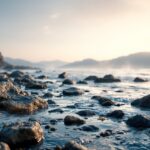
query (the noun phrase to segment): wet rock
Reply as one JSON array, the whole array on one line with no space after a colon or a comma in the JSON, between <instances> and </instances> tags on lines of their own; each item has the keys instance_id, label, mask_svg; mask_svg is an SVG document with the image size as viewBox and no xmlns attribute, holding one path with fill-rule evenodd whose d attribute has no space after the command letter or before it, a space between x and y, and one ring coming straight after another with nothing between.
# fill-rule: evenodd
<instances>
[{"instance_id":1,"label":"wet rock","mask_svg":"<svg viewBox=\"0 0 150 150\"><path fill-rule=\"evenodd\" d=\"M113 111L107 114L108 117L111 117L120 119L124 117L124 112L121 110L116 110L114 111Z\"/></svg>"},{"instance_id":2,"label":"wet rock","mask_svg":"<svg viewBox=\"0 0 150 150\"><path fill-rule=\"evenodd\" d=\"M83 84L87 85L88 83L87 82L83 80L82 82L81 80L76 83L78 84Z\"/></svg>"},{"instance_id":3,"label":"wet rock","mask_svg":"<svg viewBox=\"0 0 150 150\"><path fill-rule=\"evenodd\" d=\"M79 144L74 141L70 141L70 142L66 144L64 148L61 150L87 150L89 149Z\"/></svg>"},{"instance_id":4,"label":"wet rock","mask_svg":"<svg viewBox=\"0 0 150 150\"><path fill-rule=\"evenodd\" d=\"M51 93L46 93L41 97L46 98L52 98L53 96L53 94Z\"/></svg>"},{"instance_id":5,"label":"wet rock","mask_svg":"<svg viewBox=\"0 0 150 150\"><path fill-rule=\"evenodd\" d=\"M112 75L106 75L102 78L99 78L95 80L95 83L110 83L117 82L121 82L121 80L117 78L116 78Z\"/></svg>"},{"instance_id":6,"label":"wet rock","mask_svg":"<svg viewBox=\"0 0 150 150\"><path fill-rule=\"evenodd\" d=\"M71 109L76 109L78 107L74 105L69 105L65 107Z\"/></svg>"},{"instance_id":7,"label":"wet rock","mask_svg":"<svg viewBox=\"0 0 150 150\"><path fill-rule=\"evenodd\" d=\"M47 101L49 105L56 105L56 104L53 100L49 100Z\"/></svg>"},{"instance_id":8,"label":"wet rock","mask_svg":"<svg viewBox=\"0 0 150 150\"><path fill-rule=\"evenodd\" d=\"M62 79L67 78L68 74L65 72L62 73L57 77Z\"/></svg>"},{"instance_id":9,"label":"wet rock","mask_svg":"<svg viewBox=\"0 0 150 150\"><path fill-rule=\"evenodd\" d=\"M137 116L134 116L128 119L126 122L129 126L137 128L150 128L150 118L140 115L135 115Z\"/></svg>"},{"instance_id":10,"label":"wet rock","mask_svg":"<svg viewBox=\"0 0 150 150\"><path fill-rule=\"evenodd\" d=\"M11 97L11 99L0 102L0 110L3 110L13 114L30 114L38 110L39 110L43 109L48 108L48 103L42 99L38 97L30 96L14 96L16 97Z\"/></svg>"},{"instance_id":11,"label":"wet rock","mask_svg":"<svg viewBox=\"0 0 150 150\"><path fill-rule=\"evenodd\" d=\"M8 73L0 73L0 82L8 82L10 80L8 75L6 74Z\"/></svg>"},{"instance_id":12,"label":"wet rock","mask_svg":"<svg viewBox=\"0 0 150 150\"><path fill-rule=\"evenodd\" d=\"M100 105L105 106L111 106L116 104L111 100L107 98L99 96L93 96L92 99L94 99L98 101Z\"/></svg>"},{"instance_id":13,"label":"wet rock","mask_svg":"<svg viewBox=\"0 0 150 150\"><path fill-rule=\"evenodd\" d=\"M59 122L58 121L54 119L52 119L51 121L50 119L50 124L55 125Z\"/></svg>"},{"instance_id":14,"label":"wet rock","mask_svg":"<svg viewBox=\"0 0 150 150\"><path fill-rule=\"evenodd\" d=\"M90 132L98 132L99 130L99 128L93 125L89 125L88 126L84 126L80 129L83 131Z\"/></svg>"},{"instance_id":15,"label":"wet rock","mask_svg":"<svg viewBox=\"0 0 150 150\"><path fill-rule=\"evenodd\" d=\"M0 142L0 150L10 150L10 149L9 145L3 142Z\"/></svg>"},{"instance_id":16,"label":"wet rock","mask_svg":"<svg viewBox=\"0 0 150 150\"><path fill-rule=\"evenodd\" d=\"M84 92L80 89L73 87L71 87L71 88L63 90L63 95L66 96L78 96L83 94Z\"/></svg>"},{"instance_id":17,"label":"wet rock","mask_svg":"<svg viewBox=\"0 0 150 150\"><path fill-rule=\"evenodd\" d=\"M23 72L19 71L15 71L11 73L10 76L10 77L15 78L21 77L25 75Z\"/></svg>"},{"instance_id":18,"label":"wet rock","mask_svg":"<svg viewBox=\"0 0 150 150\"><path fill-rule=\"evenodd\" d=\"M43 140L44 136L43 130L38 122L18 122L16 123L4 126L0 132L0 139L4 142L8 143L12 149L15 147L25 147L37 144Z\"/></svg>"},{"instance_id":19,"label":"wet rock","mask_svg":"<svg viewBox=\"0 0 150 150\"><path fill-rule=\"evenodd\" d=\"M67 125L81 125L85 124L85 121L77 117L73 116L66 116L64 120L64 124Z\"/></svg>"},{"instance_id":20,"label":"wet rock","mask_svg":"<svg viewBox=\"0 0 150 150\"><path fill-rule=\"evenodd\" d=\"M64 111L62 109L58 108L59 109L54 109L49 111L49 113L63 113Z\"/></svg>"},{"instance_id":21,"label":"wet rock","mask_svg":"<svg viewBox=\"0 0 150 150\"><path fill-rule=\"evenodd\" d=\"M97 114L93 111L89 110L83 110L76 113L79 115L85 117L90 117L95 115Z\"/></svg>"},{"instance_id":22,"label":"wet rock","mask_svg":"<svg viewBox=\"0 0 150 150\"><path fill-rule=\"evenodd\" d=\"M98 77L96 76L88 76L88 77L83 80L91 81L94 81L98 79Z\"/></svg>"},{"instance_id":23,"label":"wet rock","mask_svg":"<svg viewBox=\"0 0 150 150\"><path fill-rule=\"evenodd\" d=\"M40 75L42 76L38 76L37 79L48 79L48 77L44 75Z\"/></svg>"},{"instance_id":24,"label":"wet rock","mask_svg":"<svg viewBox=\"0 0 150 150\"><path fill-rule=\"evenodd\" d=\"M103 137L107 137L113 135L113 134L112 130L107 130L105 131L100 133L100 136Z\"/></svg>"},{"instance_id":25,"label":"wet rock","mask_svg":"<svg viewBox=\"0 0 150 150\"><path fill-rule=\"evenodd\" d=\"M144 108L149 108L150 110L150 95L146 95L148 96L145 96L139 99L133 101L131 104L133 106Z\"/></svg>"},{"instance_id":26,"label":"wet rock","mask_svg":"<svg viewBox=\"0 0 150 150\"><path fill-rule=\"evenodd\" d=\"M143 79L139 77L136 77L134 80L134 82L147 82L148 80Z\"/></svg>"},{"instance_id":27,"label":"wet rock","mask_svg":"<svg viewBox=\"0 0 150 150\"><path fill-rule=\"evenodd\" d=\"M74 81L70 79L65 79L63 82L63 84L71 85L75 84L75 81Z\"/></svg>"}]
</instances>

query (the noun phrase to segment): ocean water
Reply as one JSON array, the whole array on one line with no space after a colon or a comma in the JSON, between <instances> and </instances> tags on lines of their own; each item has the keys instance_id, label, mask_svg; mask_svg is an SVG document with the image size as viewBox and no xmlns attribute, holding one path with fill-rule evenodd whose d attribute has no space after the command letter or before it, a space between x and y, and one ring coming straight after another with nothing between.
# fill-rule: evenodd
<instances>
[{"instance_id":1,"label":"ocean water","mask_svg":"<svg viewBox=\"0 0 150 150\"><path fill-rule=\"evenodd\" d=\"M44 130L45 134L45 138L41 144L35 147L30 148L33 149L53 149L57 145L63 145L70 140L74 140L86 146L92 150L150 150L150 129L141 130L137 130L126 125L125 121L130 117L139 114L150 116L150 110L146 110L133 107L130 105L133 100L144 96L150 94L150 82L140 83L134 83L133 81L135 77L139 77L150 80L150 70L147 69L143 70L132 70L128 69L124 70L99 70L65 70L69 75L68 79L73 79L77 81L82 80L86 77L90 75L95 75L101 77L107 74L112 74L116 77L120 78L123 81L119 83L101 83L97 84L92 82L88 82L88 85L81 85L75 84L74 87L90 91L81 96L63 97L65 96L59 97L59 96L65 88L72 87L71 85L67 85L61 86L63 80L58 78L58 74L62 73L64 70L61 69L57 70L46 69L41 72L33 71L24 71L36 77L40 75L45 75L49 77L48 79L39 81L52 81L53 84L48 83L48 89L42 90L28 90L29 93L34 91L38 92L38 96L41 96L45 93L50 92L55 95L51 100L55 101L57 105L55 106L51 106L46 110L41 111L34 114L30 115L21 116L8 114L5 112L0 112L0 128L3 123L8 123L18 121L26 121L30 119L34 119L38 120L41 124ZM96 116L86 118L82 118L86 120L86 125L94 125L99 128L99 132L87 132L81 131L79 126L65 126L63 120L66 115L72 115L77 116L76 113L81 110L92 110L96 112ZM104 107L98 104L96 100L91 99L91 97L96 95L107 97L115 101L124 105L118 107L114 106L110 107ZM105 118L107 119L101 122L98 118L113 110L119 110L123 110L125 114L124 118L119 120L110 118ZM60 120L54 126L57 130L54 132L50 132L45 129L45 125L49 125L51 120ZM108 129L113 130L114 134L108 137L99 137L100 133ZM50 113L47 111L60 108L65 112L61 114L59 113ZM78 107L75 109L67 108L65 107L69 105L75 105ZM123 131L125 134L118 134ZM116 92L121 91L123 92Z\"/></svg>"}]
</instances>

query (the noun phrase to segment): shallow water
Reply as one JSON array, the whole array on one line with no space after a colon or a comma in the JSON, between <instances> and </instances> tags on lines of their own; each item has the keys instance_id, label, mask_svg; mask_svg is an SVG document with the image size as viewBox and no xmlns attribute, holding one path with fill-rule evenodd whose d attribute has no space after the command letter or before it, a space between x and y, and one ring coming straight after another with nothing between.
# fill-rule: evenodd
<instances>
[{"instance_id":1,"label":"shallow water","mask_svg":"<svg viewBox=\"0 0 150 150\"><path fill-rule=\"evenodd\" d=\"M32 149L40 149L53 148L57 145L63 145L67 142L73 139L82 144L87 146L92 150L142 150L150 150L150 129L144 130L136 130L127 126L124 122L127 118L136 114L143 114L149 116L150 112L149 110L142 110L138 108L133 107L129 104L135 99L150 94L150 82L142 83L134 83L133 80L136 76L140 77L145 78L150 80L150 75L149 70L132 71L123 71L111 70L103 72L103 71L94 70L90 72L88 71L67 70L69 73L69 78L73 79L77 81L83 79L89 75L96 75L100 77L105 76L103 75L111 73L115 76L118 77L123 81L120 83L116 83L96 84L92 82L88 82L88 85L73 85L76 87L90 91L81 96L75 97L58 97L62 92L62 90L71 86L66 85L64 86L59 86L62 84L62 80L57 78L58 74L62 72L62 70L57 71L55 70L44 70L40 74L35 71L29 71L27 72L35 76L44 75L48 75L49 79L41 81L51 81L55 84L49 84L48 89L44 90L33 90L38 92L40 96L49 91L53 93L56 97L51 98L59 106L49 106L48 110L41 111L36 113L29 116L19 116L7 114L6 112L0 112L0 128L3 123L8 123L18 121L27 121L29 118L38 120L42 125L45 132L45 138L42 144L37 147L33 147ZM73 126L69 127L64 125L63 120L65 116L69 114L74 116L80 110L86 110L84 109L92 110L96 112L96 116L92 117L86 118L86 125L94 125L99 127L100 131L94 133L81 131L78 126ZM110 98L115 101L125 105L118 107L115 106L111 107L103 107L99 105L97 101L90 98L95 95L98 95ZM99 116L104 115L109 112L116 109L122 109L125 113L125 117L121 120L117 120L108 118L104 121L98 120ZM54 126L57 130L54 132L49 132L48 130L44 129L45 125L48 125L52 119L59 119L58 123ZM111 129L116 133L111 136L107 137L99 137L100 132L107 130L107 129ZM59 113L49 113L48 111L56 108L60 108L65 112L61 114ZM76 109L66 108L66 106L76 104L77 108ZM124 131L124 134L118 134L117 131ZM124 91L122 92L117 92L118 90ZM31 92L30 90L27 92Z\"/></svg>"}]
</instances>

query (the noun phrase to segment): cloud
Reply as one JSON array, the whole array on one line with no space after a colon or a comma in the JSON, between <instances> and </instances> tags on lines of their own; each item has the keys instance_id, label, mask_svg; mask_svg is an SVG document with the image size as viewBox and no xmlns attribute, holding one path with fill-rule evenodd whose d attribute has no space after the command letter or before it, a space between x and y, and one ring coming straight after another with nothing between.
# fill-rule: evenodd
<instances>
[{"instance_id":1,"label":"cloud","mask_svg":"<svg viewBox=\"0 0 150 150\"><path fill-rule=\"evenodd\" d=\"M49 26L47 25L43 26L43 30L42 28L44 34L49 35L51 34L51 31Z\"/></svg>"},{"instance_id":2,"label":"cloud","mask_svg":"<svg viewBox=\"0 0 150 150\"><path fill-rule=\"evenodd\" d=\"M50 15L50 19L57 19L62 15L59 13L54 13Z\"/></svg>"}]
</instances>

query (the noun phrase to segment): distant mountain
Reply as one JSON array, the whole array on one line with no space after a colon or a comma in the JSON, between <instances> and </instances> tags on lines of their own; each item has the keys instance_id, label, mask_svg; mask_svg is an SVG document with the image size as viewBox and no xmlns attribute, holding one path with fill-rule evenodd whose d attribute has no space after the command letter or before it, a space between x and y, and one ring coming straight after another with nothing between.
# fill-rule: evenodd
<instances>
[{"instance_id":1,"label":"distant mountain","mask_svg":"<svg viewBox=\"0 0 150 150\"><path fill-rule=\"evenodd\" d=\"M67 63L59 60L51 61L46 61L36 62L32 62L21 59L15 59L7 57L5 57L5 61L10 64L20 66L27 66L31 67L46 68L53 68L62 66L66 64Z\"/></svg>"},{"instance_id":2,"label":"distant mountain","mask_svg":"<svg viewBox=\"0 0 150 150\"><path fill-rule=\"evenodd\" d=\"M140 52L142 53L137 53L126 56L119 57L111 60L103 61L98 61L91 59L87 59L80 61L73 62L62 67L67 68L86 68L84 69L91 68L120 68L124 67L139 68L150 68L150 52Z\"/></svg>"}]
</instances>

